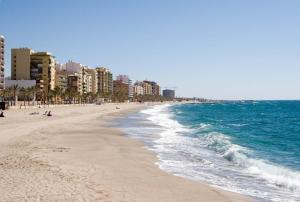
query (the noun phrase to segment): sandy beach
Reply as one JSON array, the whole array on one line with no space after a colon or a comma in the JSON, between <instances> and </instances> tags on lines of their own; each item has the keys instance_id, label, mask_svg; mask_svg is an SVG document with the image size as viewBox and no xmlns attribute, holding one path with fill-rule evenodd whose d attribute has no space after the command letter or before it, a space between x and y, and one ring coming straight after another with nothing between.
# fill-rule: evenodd
<instances>
[{"instance_id":1,"label":"sandy beach","mask_svg":"<svg viewBox=\"0 0 300 202\"><path fill-rule=\"evenodd\" d=\"M0 118L0 201L126 201L131 202L138 201L168 201L172 202L177 201L248 201L248 198L237 194L213 188L205 184L192 181L169 174L159 169L155 163L157 159L153 153L145 149L142 143L124 136L119 129L106 126L113 118L147 107L143 104L108 104L99 106L94 105L51 108L53 116L49 117L41 115L50 108L37 109L16 109L5 111L6 118ZM40 112L35 115L28 115L33 112Z\"/></svg>"}]
</instances>

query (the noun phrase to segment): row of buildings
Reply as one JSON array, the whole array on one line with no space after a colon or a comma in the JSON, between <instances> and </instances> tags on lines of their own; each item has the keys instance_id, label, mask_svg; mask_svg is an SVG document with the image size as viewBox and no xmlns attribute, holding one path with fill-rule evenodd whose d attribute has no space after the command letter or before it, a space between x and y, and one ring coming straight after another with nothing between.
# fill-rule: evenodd
<instances>
[{"instance_id":1,"label":"row of buildings","mask_svg":"<svg viewBox=\"0 0 300 202\"><path fill-rule=\"evenodd\" d=\"M72 61L62 64L58 63L53 55L48 52L37 52L29 48L15 48L11 49L11 78L4 80L4 37L1 35L0 42L0 62L1 66L0 73L0 90L16 84L21 87L36 86L36 88L46 96L52 91L59 88L62 92L69 91L76 92L81 95L90 93L99 95L101 97L111 97L113 96L121 98L123 100L131 100L140 96L161 96L161 88L155 81L138 81L134 83L132 81L127 75L118 75L114 81L112 72L107 67L96 67L92 68L88 66Z\"/></svg>"},{"instance_id":2,"label":"row of buildings","mask_svg":"<svg viewBox=\"0 0 300 202\"><path fill-rule=\"evenodd\" d=\"M0 35L0 90L3 90L4 88L4 47L5 43L4 40L5 40L3 36Z\"/></svg>"}]
</instances>

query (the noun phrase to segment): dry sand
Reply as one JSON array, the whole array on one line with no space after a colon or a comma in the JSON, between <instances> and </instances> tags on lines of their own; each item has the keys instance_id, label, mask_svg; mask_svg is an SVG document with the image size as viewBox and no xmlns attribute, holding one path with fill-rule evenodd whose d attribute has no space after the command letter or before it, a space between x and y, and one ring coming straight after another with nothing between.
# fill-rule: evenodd
<instances>
[{"instance_id":1,"label":"dry sand","mask_svg":"<svg viewBox=\"0 0 300 202\"><path fill-rule=\"evenodd\" d=\"M117 105L122 109L116 109L116 105L112 104L98 106L93 105L85 106L59 107L51 108L53 117L42 116L43 112L49 109L33 109L11 110L5 111L6 118L0 118L0 201L118 201L139 202L146 201L153 202L168 201L172 202L179 201L185 202L190 201L248 201L246 197L236 194L216 189L204 184L177 177L160 170L155 163L157 159L154 154L144 148L143 144L127 137L123 136L120 130L104 126L114 118L146 106L139 104L125 104ZM30 112L40 111L38 115L29 115Z\"/></svg>"}]
</instances>

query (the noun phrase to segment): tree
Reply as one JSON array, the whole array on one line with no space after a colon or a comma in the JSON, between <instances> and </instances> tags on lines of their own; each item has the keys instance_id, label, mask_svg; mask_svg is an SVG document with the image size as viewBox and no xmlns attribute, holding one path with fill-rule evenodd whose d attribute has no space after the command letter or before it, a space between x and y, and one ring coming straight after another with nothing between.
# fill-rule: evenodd
<instances>
[{"instance_id":1,"label":"tree","mask_svg":"<svg viewBox=\"0 0 300 202\"><path fill-rule=\"evenodd\" d=\"M31 86L33 87L28 87L27 90L29 99L31 99L33 103L33 106L36 100L37 94L37 87L35 86Z\"/></svg>"},{"instance_id":2,"label":"tree","mask_svg":"<svg viewBox=\"0 0 300 202\"><path fill-rule=\"evenodd\" d=\"M62 94L62 89L60 87L56 86L54 89L53 91L52 89L52 93L54 97L54 104L57 104L57 98L59 97L60 98Z\"/></svg>"},{"instance_id":3,"label":"tree","mask_svg":"<svg viewBox=\"0 0 300 202\"><path fill-rule=\"evenodd\" d=\"M13 85L10 90L11 90L13 96L14 102L14 106L15 106L18 100L18 96L19 90L20 89L18 85L16 84L17 85Z\"/></svg>"},{"instance_id":4,"label":"tree","mask_svg":"<svg viewBox=\"0 0 300 202\"><path fill-rule=\"evenodd\" d=\"M25 87L21 87L19 90L19 93L21 97L21 101L22 99L25 107L26 104L26 88Z\"/></svg>"}]
</instances>

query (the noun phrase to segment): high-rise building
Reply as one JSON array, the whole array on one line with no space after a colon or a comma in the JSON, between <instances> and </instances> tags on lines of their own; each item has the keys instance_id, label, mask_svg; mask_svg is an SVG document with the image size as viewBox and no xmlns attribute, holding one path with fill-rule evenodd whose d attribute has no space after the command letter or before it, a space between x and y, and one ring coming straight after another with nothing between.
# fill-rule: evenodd
<instances>
[{"instance_id":1,"label":"high-rise building","mask_svg":"<svg viewBox=\"0 0 300 202\"><path fill-rule=\"evenodd\" d=\"M141 84L143 85L144 95L152 95L152 87L150 83L144 82Z\"/></svg>"},{"instance_id":2,"label":"high-rise building","mask_svg":"<svg viewBox=\"0 0 300 202\"><path fill-rule=\"evenodd\" d=\"M102 67L97 67L96 69L97 85L97 89L100 94L110 94L110 96L113 92L113 76L111 72L106 68Z\"/></svg>"},{"instance_id":3,"label":"high-rise building","mask_svg":"<svg viewBox=\"0 0 300 202\"><path fill-rule=\"evenodd\" d=\"M57 69L65 69L66 72L69 77L70 75L69 81L67 86L79 93L81 94L92 93L97 93L98 89L98 83L97 72L96 70L89 67L73 61L69 60L65 65L57 65Z\"/></svg>"},{"instance_id":4,"label":"high-rise building","mask_svg":"<svg viewBox=\"0 0 300 202\"><path fill-rule=\"evenodd\" d=\"M174 90L167 89L163 90L163 97L167 98L168 99L173 100L175 97L175 90Z\"/></svg>"},{"instance_id":5,"label":"high-rise building","mask_svg":"<svg viewBox=\"0 0 300 202\"><path fill-rule=\"evenodd\" d=\"M116 79L117 80L122 82L123 83L128 85L128 98L133 98L133 91L132 80L128 77L130 76L124 75L118 75Z\"/></svg>"},{"instance_id":6,"label":"high-rise building","mask_svg":"<svg viewBox=\"0 0 300 202\"><path fill-rule=\"evenodd\" d=\"M33 52L34 51L28 48L19 48L17 49L11 49L11 79L14 80L30 80L31 76L30 73L30 69L31 55Z\"/></svg>"},{"instance_id":7,"label":"high-rise building","mask_svg":"<svg viewBox=\"0 0 300 202\"><path fill-rule=\"evenodd\" d=\"M134 87L134 94L138 96L140 95L144 95L144 90L143 85L141 85L135 84Z\"/></svg>"},{"instance_id":8,"label":"high-rise building","mask_svg":"<svg viewBox=\"0 0 300 202\"><path fill-rule=\"evenodd\" d=\"M120 80L114 80L113 83L113 89L114 89L113 93L116 100L117 101L122 102L129 99L128 92L129 94L129 85L125 83Z\"/></svg>"},{"instance_id":9,"label":"high-rise building","mask_svg":"<svg viewBox=\"0 0 300 202\"><path fill-rule=\"evenodd\" d=\"M65 69L61 68L57 68L57 67L56 65L55 78L55 86L59 87L62 91L65 91L67 89L68 79L68 75Z\"/></svg>"},{"instance_id":10,"label":"high-rise building","mask_svg":"<svg viewBox=\"0 0 300 202\"><path fill-rule=\"evenodd\" d=\"M79 73L75 73L71 75L68 75L67 78L67 89L68 89L74 92L80 92L82 91L81 84L81 77L77 74Z\"/></svg>"},{"instance_id":11,"label":"high-rise building","mask_svg":"<svg viewBox=\"0 0 300 202\"><path fill-rule=\"evenodd\" d=\"M55 61L54 56L48 52L35 52L31 54L30 61L30 78L31 80L35 80L37 81L37 85L40 85L40 87L46 95L48 94L49 90L54 90L55 86Z\"/></svg>"},{"instance_id":12,"label":"high-rise building","mask_svg":"<svg viewBox=\"0 0 300 202\"><path fill-rule=\"evenodd\" d=\"M98 92L98 84L97 86L98 81L97 77L97 73L96 69L92 69L91 68L87 69L87 71L91 76L92 81L90 82L92 82L91 87L92 88L91 91L94 95L95 94Z\"/></svg>"},{"instance_id":13,"label":"high-rise building","mask_svg":"<svg viewBox=\"0 0 300 202\"><path fill-rule=\"evenodd\" d=\"M80 78L81 82L81 87L82 87L80 91L81 94L85 94L91 92L92 92L92 76L93 75L89 74L88 68L89 69L88 67L84 66L83 65L79 72L79 76L82 78Z\"/></svg>"},{"instance_id":14,"label":"high-rise building","mask_svg":"<svg viewBox=\"0 0 300 202\"><path fill-rule=\"evenodd\" d=\"M4 68L5 63L4 60L4 56L5 40L3 36L1 34L0 37L0 90L3 90L5 86L4 87L5 81L4 76L5 66Z\"/></svg>"},{"instance_id":15,"label":"high-rise building","mask_svg":"<svg viewBox=\"0 0 300 202\"><path fill-rule=\"evenodd\" d=\"M160 94L160 87L156 82L152 81L144 81L144 83L146 83L150 85L151 85L151 93L149 93L149 94L157 96L161 95Z\"/></svg>"},{"instance_id":16,"label":"high-rise building","mask_svg":"<svg viewBox=\"0 0 300 202\"><path fill-rule=\"evenodd\" d=\"M37 85L44 93L48 94L49 90L53 90L55 86L55 59L53 55L48 52L35 52L28 48L21 48L17 49L11 49L11 76L12 80L36 80Z\"/></svg>"}]
</instances>

